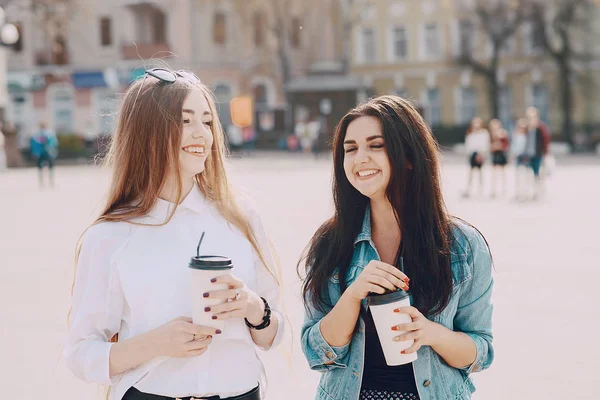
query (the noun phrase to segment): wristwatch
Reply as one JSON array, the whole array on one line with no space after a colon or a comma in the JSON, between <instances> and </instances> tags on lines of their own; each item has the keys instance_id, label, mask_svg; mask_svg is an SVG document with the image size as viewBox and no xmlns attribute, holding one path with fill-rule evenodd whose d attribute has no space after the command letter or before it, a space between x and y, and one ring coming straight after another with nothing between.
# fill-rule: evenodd
<instances>
[{"instance_id":1,"label":"wristwatch","mask_svg":"<svg viewBox=\"0 0 600 400\"><path fill-rule=\"evenodd\" d=\"M269 305L267 301L262 296L261 299L264 303L265 307L262 323L258 325L252 325L245 317L245 322L248 328L255 330L262 330L266 328L270 325L271 321L270 316L271 318L271 310Z\"/></svg>"}]
</instances>

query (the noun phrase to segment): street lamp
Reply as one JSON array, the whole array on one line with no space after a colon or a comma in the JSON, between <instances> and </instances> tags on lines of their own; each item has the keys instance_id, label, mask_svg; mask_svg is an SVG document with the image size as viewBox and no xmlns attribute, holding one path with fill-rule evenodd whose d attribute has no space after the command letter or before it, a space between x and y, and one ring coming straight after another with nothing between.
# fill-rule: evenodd
<instances>
[{"instance_id":1,"label":"street lamp","mask_svg":"<svg viewBox=\"0 0 600 400\"><path fill-rule=\"evenodd\" d=\"M10 23L6 24L6 14L4 10L1 6L0 9L0 45L9 47L15 44L19 39L19 34L18 29L15 25Z\"/></svg>"}]
</instances>

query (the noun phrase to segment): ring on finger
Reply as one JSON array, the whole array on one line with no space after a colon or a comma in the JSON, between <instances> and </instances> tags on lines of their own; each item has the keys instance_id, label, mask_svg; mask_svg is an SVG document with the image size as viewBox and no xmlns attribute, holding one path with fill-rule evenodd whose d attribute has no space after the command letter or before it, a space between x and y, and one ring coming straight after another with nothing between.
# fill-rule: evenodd
<instances>
[{"instance_id":1,"label":"ring on finger","mask_svg":"<svg viewBox=\"0 0 600 400\"><path fill-rule=\"evenodd\" d=\"M239 301L241 297L241 295L238 289L235 289L235 294L236 292L234 300L237 301Z\"/></svg>"}]
</instances>

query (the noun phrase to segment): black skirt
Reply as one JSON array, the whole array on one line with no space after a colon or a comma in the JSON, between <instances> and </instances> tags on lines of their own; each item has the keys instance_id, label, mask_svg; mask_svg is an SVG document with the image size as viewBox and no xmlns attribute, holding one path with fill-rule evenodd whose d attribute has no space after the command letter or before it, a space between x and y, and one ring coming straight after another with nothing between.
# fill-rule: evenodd
<instances>
[{"instance_id":1,"label":"black skirt","mask_svg":"<svg viewBox=\"0 0 600 400\"><path fill-rule=\"evenodd\" d=\"M492 155L492 162L494 166L505 166L507 163L507 156L505 152L503 151L494 151Z\"/></svg>"},{"instance_id":2,"label":"black skirt","mask_svg":"<svg viewBox=\"0 0 600 400\"><path fill-rule=\"evenodd\" d=\"M471 155L469 160L471 168L477 168L481 169L481 168L483 164L483 159L482 155L481 158L478 152L473 152Z\"/></svg>"}]
</instances>

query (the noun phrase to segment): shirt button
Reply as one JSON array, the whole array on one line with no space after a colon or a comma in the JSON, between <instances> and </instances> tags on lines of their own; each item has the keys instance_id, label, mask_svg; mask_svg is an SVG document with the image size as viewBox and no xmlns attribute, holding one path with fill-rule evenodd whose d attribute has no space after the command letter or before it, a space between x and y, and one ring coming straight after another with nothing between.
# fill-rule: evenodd
<instances>
[{"instance_id":1,"label":"shirt button","mask_svg":"<svg viewBox=\"0 0 600 400\"><path fill-rule=\"evenodd\" d=\"M423 384L424 387L426 387L430 386L431 383L430 380L426 380Z\"/></svg>"},{"instance_id":2,"label":"shirt button","mask_svg":"<svg viewBox=\"0 0 600 400\"><path fill-rule=\"evenodd\" d=\"M332 352L329 351L328 350L325 354L327 358L331 359L333 355Z\"/></svg>"}]
</instances>

